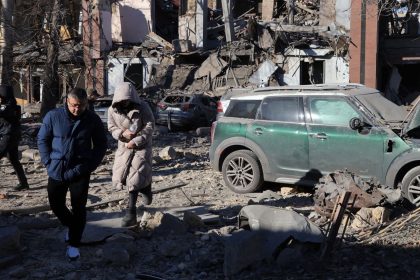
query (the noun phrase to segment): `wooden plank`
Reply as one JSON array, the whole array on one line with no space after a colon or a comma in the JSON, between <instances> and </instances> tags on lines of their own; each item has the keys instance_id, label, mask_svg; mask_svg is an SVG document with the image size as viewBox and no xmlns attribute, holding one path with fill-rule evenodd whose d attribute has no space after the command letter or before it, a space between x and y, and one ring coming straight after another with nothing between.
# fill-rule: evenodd
<instances>
[{"instance_id":1,"label":"wooden plank","mask_svg":"<svg viewBox=\"0 0 420 280\"><path fill-rule=\"evenodd\" d=\"M173 48L172 44L167 41L160 36L153 32L149 32L147 36L154 41L165 48L172 50L173 50Z\"/></svg>"},{"instance_id":2,"label":"wooden plank","mask_svg":"<svg viewBox=\"0 0 420 280\"><path fill-rule=\"evenodd\" d=\"M330 225L326 242L324 245L321 256L321 259L325 260L325 258L329 256L334 246L338 232L346 210L351 194L351 192L346 192L340 196L335 205L332 215L332 220Z\"/></svg>"}]
</instances>

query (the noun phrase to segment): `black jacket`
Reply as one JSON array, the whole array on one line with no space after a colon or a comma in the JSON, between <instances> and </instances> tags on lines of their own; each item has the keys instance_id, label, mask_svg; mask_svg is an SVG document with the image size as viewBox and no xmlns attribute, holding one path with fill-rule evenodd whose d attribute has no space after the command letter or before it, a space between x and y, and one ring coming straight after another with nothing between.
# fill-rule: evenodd
<instances>
[{"instance_id":1,"label":"black jacket","mask_svg":"<svg viewBox=\"0 0 420 280\"><path fill-rule=\"evenodd\" d=\"M2 102L0 106L0 157L3 156L4 150L8 145L9 141L13 141L18 142L21 137L20 114L20 106L18 106L14 97L12 88L8 86L0 86L0 95L2 98Z\"/></svg>"},{"instance_id":2,"label":"black jacket","mask_svg":"<svg viewBox=\"0 0 420 280\"><path fill-rule=\"evenodd\" d=\"M9 145L11 134L12 131L11 124L5 120L6 119L0 117L0 158L1 158L6 155L8 145Z\"/></svg>"}]
</instances>

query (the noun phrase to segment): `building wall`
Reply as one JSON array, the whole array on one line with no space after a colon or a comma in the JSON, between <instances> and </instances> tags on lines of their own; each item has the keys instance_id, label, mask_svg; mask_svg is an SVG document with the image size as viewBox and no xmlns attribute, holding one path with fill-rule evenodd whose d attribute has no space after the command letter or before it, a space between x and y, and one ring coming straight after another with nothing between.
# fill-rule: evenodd
<instances>
[{"instance_id":1,"label":"building wall","mask_svg":"<svg viewBox=\"0 0 420 280\"><path fill-rule=\"evenodd\" d=\"M348 83L350 78L349 73L349 64L345 58L335 56L330 58L317 57L313 58L318 61L320 60L324 61L324 83ZM289 56L287 59L287 73L280 75L285 85L301 85L301 79L300 66L302 60L307 60L307 57L299 57Z\"/></svg>"},{"instance_id":2,"label":"building wall","mask_svg":"<svg viewBox=\"0 0 420 280\"><path fill-rule=\"evenodd\" d=\"M118 57L108 57L108 66L107 77L108 87L107 85L108 91L108 95L114 94L115 88L117 84L124 81L124 65L131 64L143 64L143 87L147 87L150 80L151 74L151 68L153 64L159 64L158 62L152 59L148 58L140 58ZM112 67L109 66L112 65Z\"/></svg>"},{"instance_id":3,"label":"building wall","mask_svg":"<svg viewBox=\"0 0 420 280\"><path fill-rule=\"evenodd\" d=\"M324 82L327 83L348 83L350 78L349 71L349 64L347 60L341 57L332 57L332 58L325 60L324 69Z\"/></svg>"},{"instance_id":4,"label":"building wall","mask_svg":"<svg viewBox=\"0 0 420 280\"><path fill-rule=\"evenodd\" d=\"M115 3L112 8L112 16L111 20L112 30L112 39L114 42L137 43L141 43L147 34L154 29L153 16L153 5L154 1L146 0L123 0Z\"/></svg>"}]
</instances>

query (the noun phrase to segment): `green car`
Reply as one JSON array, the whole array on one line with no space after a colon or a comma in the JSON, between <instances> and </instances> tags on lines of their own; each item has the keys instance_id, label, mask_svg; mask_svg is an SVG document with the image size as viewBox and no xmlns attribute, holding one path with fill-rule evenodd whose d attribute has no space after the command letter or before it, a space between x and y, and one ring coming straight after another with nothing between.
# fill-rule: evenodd
<instances>
[{"instance_id":1,"label":"green car","mask_svg":"<svg viewBox=\"0 0 420 280\"><path fill-rule=\"evenodd\" d=\"M264 181L305 185L313 185L324 175L337 170L347 170L363 177L376 177L382 184L401 189L404 197L417 206L420 204L420 113L417 105L410 111L391 102L378 91L358 84L347 84L343 85L319 85L260 88L231 98L225 114L212 125L212 142L210 150L210 160L213 168L222 172L226 186L238 194L256 191L261 187Z\"/></svg>"}]
</instances>

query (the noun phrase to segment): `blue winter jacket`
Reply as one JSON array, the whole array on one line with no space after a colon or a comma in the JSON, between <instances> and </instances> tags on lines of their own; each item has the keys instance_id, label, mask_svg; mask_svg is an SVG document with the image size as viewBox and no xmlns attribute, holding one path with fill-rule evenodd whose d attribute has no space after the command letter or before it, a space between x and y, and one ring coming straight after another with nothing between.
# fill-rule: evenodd
<instances>
[{"instance_id":1,"label":"blue winter jacket","mask_svg":"<svg viewBox=\"0 0 420 280\"><path fill-rule=\"evenodd\" d=\"M38 148L41 156L41 160L47 169L48 176L55 180L62 181L71 181L80 176L89 174L96 169L101 162L105 154L107 147L107 139L103 125L99 117L93 112L87 109L79 118L72 117L66 107L62 107L48 112L44 118L43 123L38 134Z\"/></svg>"}]
</instances>

